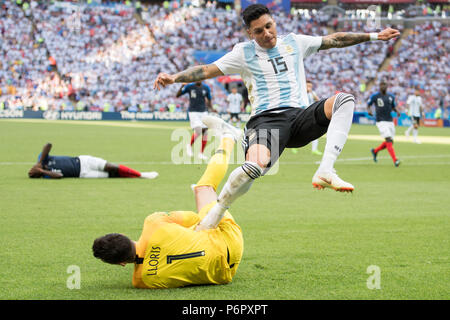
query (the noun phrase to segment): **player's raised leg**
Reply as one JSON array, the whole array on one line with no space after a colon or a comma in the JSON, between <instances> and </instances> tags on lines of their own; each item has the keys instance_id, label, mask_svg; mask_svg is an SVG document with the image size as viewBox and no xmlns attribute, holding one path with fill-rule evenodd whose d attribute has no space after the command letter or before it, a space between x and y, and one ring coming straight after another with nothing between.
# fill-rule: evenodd
<instances>
[{"instance_id":1,"label":"player's raised leg","mask_svg":"<svg viewBox=\"0 0 450 320\"><path fill-rule=\"evenodd\" d=\"M353 95L345 93L340 93L326 100L324 109L326 117L331 120L327 131L327 139L325 148L321 163L318 169L314 175L312 181L313 186L318 189L331 188L337 191L350 192L354 190L354 186L351 184L342 180L336 173L334 168L334 164L342 150L345 144L351 127L355 105L355 99Z\"/></svg>"},{"instance_id":2,"label":"player's raised leg","mask_svg":"<svg viewBox=\"0 0 450 320\"><path fill-rule=\"evenodd\" d=\"M217 202L208 213L207 216L216 217L223 217L224 213L235 200L244 194L249 190L255 179L261 176L264 167L261 167L257 162L253 162L258 158L263 162L267 165L270 161L270 152L268 148L263 145L255 144L249 148L247 155L248 158L243 165L233 170L229 176L227 181L218 197ZM261 160L263 157L265 160Z\"/></svg>"},{"instance_id":3,"label":"player's raised leg","mask_svg":"<svg viewBox=\"0 0 450 320\"><path fill-rule=\"evenodd\" d=\"M212 116L208 116L202 121L210 128L215 130L220 136L220 142L219 146L209 161L208 165L204 173L195 186L194 190L198 213L206 205L217 200L217 195L216 190L228 170L229 159L235 143L240 137L241 131L226 123L220 119ZM197 226L196 230L203 230L217 227L225 212L209 211L207 214Z\"/></svg>"}]
</instances>

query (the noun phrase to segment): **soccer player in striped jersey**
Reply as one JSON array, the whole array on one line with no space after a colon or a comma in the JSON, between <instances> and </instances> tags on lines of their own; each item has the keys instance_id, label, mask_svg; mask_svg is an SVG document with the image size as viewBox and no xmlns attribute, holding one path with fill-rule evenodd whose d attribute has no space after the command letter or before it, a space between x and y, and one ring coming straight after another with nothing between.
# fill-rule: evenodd
<instances>
[{"instance_id":1,"label":"soccer player in striped jersey","mask_svg":"<svg viewBox=\"0 0 450 320\"><path fill-rule=\"evenodd\" d=\"M278 158L285 148L301 147L327 133L327 141L320 165L311 182L316 189L330 188L340 191L353 191L353 185L340 179L333 166L344 146L351 126L355 104L354 96L347 93L340 93L314 103L309 107L306 89L306 81L303 60L319 50L345 47L373 40L389 40L401 35L397 30L388 28L378 33L356 33L338 32L323 37L302 35L292 33L282 37L277 36L276 24L267 7L259 3L247 7L243 12L243 18L250 41L236 44L233 50L212 64L195 66L176 74L159 73L153 86L157 89L178 82L188 82L216 77L227 74L240 74L247 88L252 110L251 117L247 123L244 141L245 145L246 162L232 172L219 196L217 205L212 209L219 214L227 209L233 201L248 191L254 180L264 174Z\"/></svg>"},{"instance_id":2,"label":"soccer player in striped jersey","mask_svg":"<svg viewBox=\"0 0 450 320\"><path fill-rule=\"evenodd\" d=\"M238 90L236 86L231 87L231 92L227 97L227 102L229 103L228 108L228 112L230 116L230 123L234 124L236 127L240 128L241 124L240 126L241 120L240 122L239 114L244 107L244 103L242 95L238 92Z\"/></svg>"},{"instance_id":3,"label":"soccer player in striped jersey","mask_svg":"<svg viewBox=\"0 0 450 320\"><path fill-rule=\"evenodd\" d=\"M405 132L405 134L408 138L412 130L413 133L413 139L415 143L419 144L421 143L418 137L418 129L420 124L420 120L423 114L423 103L422 98L420 95L420 90L417 86L413 95L409 95L406 102L409 108L409 112L408 113L411 119L411 125Z\"/></svg>"},{"instance_id":4,"label":"soccer player in striped jersey","mask_svg":"<svg viewBox=\"0 0 450 320\"><path fill-rule=\"evenodd\" d=\"M308 81L307 82L307 91L309 104L311 105L315 102L320 100L316 93L313 90L313 86L312 82ZM311 150L312 154L321 156L323 153L318 150L318 139L316 139L311 142Z\"/></svg>"},{"instance_id":5,"label":"soccer player in striped jersey","mask_svg":"<svg viewBox=\"0 0 450 320\"><path fill-rule=\"evenodd\" d=\"M205 171L195 186L194 191L198 214L191 211L156 212L150 215L145 219L143 229L138 241L133 241L123 234L113 233L97 238L94 242L92 247L94 256L107 263L125 266L128 263L134 263L134 269L132 283L134 287L151 289L180 287L190 285L217 284L225 284L231 282L238 268L243 252L243 242L242 231L228 211L221 216L209 214L210 209L217 201L216 189L227 172L229 159L235 143L239 138L242 131L218 118L210 116L204 116L203 123L220 135L220 144L216 152L211 158Z\"/></svg>"},{"instance_id":6,"label":"soccer player in striped jersey","mask_svg":"<svg viewBox=\"0 0 450 320\"><path fill-rule=\"evenodd\" d=\"M315 102L320 100L316 93L313 90L313 85L311 81L307 81L307 92L309 105L311 105ZM323 153L318 150L318 139L314 139L316 140L311 141L311 153L315 155L322 155ZM298 151L298 148L291 148L292 151L295 155Z\"/></svg>"}]
</instances>

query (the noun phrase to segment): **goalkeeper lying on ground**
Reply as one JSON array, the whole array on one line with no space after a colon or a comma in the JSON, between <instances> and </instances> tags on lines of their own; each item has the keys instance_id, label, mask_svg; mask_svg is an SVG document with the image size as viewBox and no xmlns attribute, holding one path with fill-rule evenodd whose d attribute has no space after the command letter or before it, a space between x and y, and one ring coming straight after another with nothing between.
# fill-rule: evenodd
<instances>
[{"instance_id":1,"label":"goalkeeper lying on ground","mask_svg":"<svg viewBox=\"0 0 450 320\"><path fill-rule=\"evenodd\" d=\"M128 263L134 263L134 271L132 281L133 286L137 288L171 288L191 285L214 284L225 284L230 282L235 274L243 253L243 239L241 230L228 211L222 216L215 216L207 213L217 201L216 189L227 172L230 155L241 131L235 128L216 117L207 116L203 121L210 129L214 129L221 137L220 145L211 159L203 175L195 186L194 191L198 214L190 211L157 212L150 215L145 219L142 234L137 242L131 240L124 235L115 233L105 235L95 240L93 246L93 255L107 263L125 266Z\"/></svg>"}]
</instances>

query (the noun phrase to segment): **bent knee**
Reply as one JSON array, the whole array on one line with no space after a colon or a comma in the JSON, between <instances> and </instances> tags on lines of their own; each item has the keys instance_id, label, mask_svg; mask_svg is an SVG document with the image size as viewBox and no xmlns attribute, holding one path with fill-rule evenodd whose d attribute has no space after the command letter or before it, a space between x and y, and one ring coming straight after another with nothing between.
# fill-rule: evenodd
<instances>
[{"instance_id":1,"label":"bent knee","mask_svg":"<svg viewBox=\"0 0 450 320\"><path fill-rule=\"evenodd\" d=\"M260 169L264 169L267 168L271 161L271 153L269 149L265 145L259 144L255 144L250 146L247 153L246 159L246 163L248 162L256 164Z\"/></svg>"},{"instance_id":2,"label":"bent knee","mask_svg":"<svg viewBox=\"0 0 450 320\"><path fill-rule=\"evenodd\" d=\"M335 95L335 100L333 109L333 113L340 109L342 107L350 108L354 108L355 104L355 97L353 94L345 93L339 93Z\"/></svg>"},{"instance_id":3,"label":"bent knee","mask_svg":"<svg viewBox=\"0 0 450 320\"><path fill-rule=\"evenodd\" d=\"M249 177L254 180L255 179L259 178L262 174L264 168L262 167L257 163L249 161L245 161L243 165L242 164L242 169L248 176Z\"/></svg>"},{"instance_id":4,"label":"bent knee","mask_svg":"<svg viewBox=\"0 0 450 320\"><path fill-rule=\"evenodd\" d=\"M355 105L355 97L353 94L347 93L343 93L343 92L335 95L329 98L325 101L325 113L328 119L331 119L332 114L333 114L342 108L351 109L353 112Z\"/></svg>"}]
</instances>

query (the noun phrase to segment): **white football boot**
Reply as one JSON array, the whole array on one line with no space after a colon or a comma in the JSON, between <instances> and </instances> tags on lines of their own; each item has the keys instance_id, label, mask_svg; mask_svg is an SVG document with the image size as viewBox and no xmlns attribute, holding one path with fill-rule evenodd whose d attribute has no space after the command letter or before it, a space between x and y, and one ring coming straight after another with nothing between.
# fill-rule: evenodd
<instances>
[{"instance_id":1,"label":"white football boot","mask_svg":"<svg viewBox=\"0 0 450 320\"><path fill-rule=\"evenodd\" d=\"M159 174L156 172L141 172L141 178L149 179L153 179L157 177L158 177Z\"/></svg>"},{"instance_id":2,"label":"white football boot","mask_svg":"<svg viewBox=\"0 0 450 320\"><path fill-rule=\"evenodd\" d=\"M241 138L243 131L240 129L235 127L230 124L226 123L225 121L220 118L215 116L208 115L203 117L202 122L210 129L214 130L219 134L223 136L225 134L230 134L236 142Z\"/></svg>"},{"instance_id":3,"label":"white football boot","mask_svg":"<svg viewBox=\"0 0 450 320\"><path fill-rule=\"evenodd\" d=\"M333 172L316 172L312 179L312 184L314 188L318 189L331 188L337 191L342 192L353 192L354 186L351 184L342 180L336 173L333 169Z\"/></svg>"}]
</instances>

